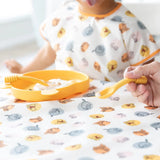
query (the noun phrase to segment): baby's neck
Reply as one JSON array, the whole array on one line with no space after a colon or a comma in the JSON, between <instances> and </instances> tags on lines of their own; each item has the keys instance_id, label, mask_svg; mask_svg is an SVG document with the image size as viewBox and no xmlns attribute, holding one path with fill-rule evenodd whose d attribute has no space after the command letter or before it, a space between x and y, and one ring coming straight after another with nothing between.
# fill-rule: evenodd
<instances>
[{"instance_id":1,"label":"baby's neck","mask_svg":"<svg viewBox=\"0 0 160 160\"><path fill-rule=\"evenodd\" d=\"M100 5L96 5L91 7L89 6L87 7L86 5L85 7L81 5L80 6L80 10L85 13L97 15L101 15L106 14L114 9L117 5L117 3L113 0L106 0L108 1L103 1L105 2Z\"/></svg>"}]
</instances>

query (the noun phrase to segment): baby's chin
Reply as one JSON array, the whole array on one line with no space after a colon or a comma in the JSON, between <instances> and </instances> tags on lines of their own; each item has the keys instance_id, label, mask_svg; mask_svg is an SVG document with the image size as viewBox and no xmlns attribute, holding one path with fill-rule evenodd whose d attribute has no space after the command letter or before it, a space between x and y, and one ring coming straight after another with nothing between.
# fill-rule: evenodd
<instances>
[{"instance_id":1,"label":"baby's chin","mask_svg":"<svg viewBox=\"0 0 160 160\"><path fill-rule=\"evenodd\" d=\"M82 0L85 1L89 4L88 5L92 6L95 5L95 4L97 0Z\"/></svg>"}]
</instances>

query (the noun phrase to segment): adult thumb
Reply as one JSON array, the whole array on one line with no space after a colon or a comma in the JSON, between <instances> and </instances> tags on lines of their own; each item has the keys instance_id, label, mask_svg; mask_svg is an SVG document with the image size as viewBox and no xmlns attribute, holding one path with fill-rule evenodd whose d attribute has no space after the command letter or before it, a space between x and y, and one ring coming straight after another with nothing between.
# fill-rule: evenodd
<instances>
[{"instance_id":1,"label":"adult thumb","mask_svg":"<svg viewBox=\"0 0 160 160\"><path fill-rule=\"evenodd\" d=\"M152 63L144 65L144 66L135 67L131 67L127 68L127 69L124 74L125 77L128 78L140 78L142 76L147 76L152 75L158 72L159 70L160 72L160 63L158 62L152 62Z\"/></svg>"}]
</instances>

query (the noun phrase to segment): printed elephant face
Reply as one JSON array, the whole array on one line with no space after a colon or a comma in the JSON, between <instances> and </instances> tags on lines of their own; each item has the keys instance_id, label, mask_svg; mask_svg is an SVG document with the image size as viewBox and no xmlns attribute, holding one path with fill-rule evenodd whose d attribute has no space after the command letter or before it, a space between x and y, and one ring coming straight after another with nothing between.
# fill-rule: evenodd
<instances>
[{"instance_id":1,"label":"printed elephant face","mask_svg":"<svg viewBox=\"0 0 160 160\"><path fill-rule=\"evenodd\" d=\"M93 108L93 104L88 101L85 100L85 99L81 99L84 101L82 102L78 105L78 109L82 111L86 111L92 109Z\"/></svg>"},{"instance_id":2,"label":"printed elephant face","mask_svg":"<svg viewBox=\"0 0 160 160\"><path fill-rule=\"evenodd\" d=\"M50 110L49 113L51 117L63 114L64 112L65 111L60 108L54 108Z\"/></svg>"},{"instance_id":3,"label":"printed elephant face","mask_svg":"<svg viewBox=\"0 0 160 160\"><path fill-rule=\"evenodd\" d=\"M152 123L151 126L152 127L156 129L157 131L160 127L160 122L155 122L157 123Z\"/></svg>"},{"instance_id":4,"label":"printed elephant face","mask_svg":"<svg viewBox=\"0 0 160 160\"><path fill-rule=\"evenodd\" d=\"M108 129L103 129L105 130L110 134L117 134L123 131L121 128L110 128Z\"/></svg>"},{"instance_id":5,"label":"printed elephant face","mask_svg":"<svg viewBox=\"0 0 160 160\"><path fill-rule=\"evenodd\" d=\"M89 26L85 28L82 33L84 37L85 36L86 38L86 36L90 36L93 32L93 28L90 26Z\"/></svg>"},{"instance_id":6,"label":"printed elephant face","mask_svg":"<svg viewBox=\"0 0 160 160\"><path fill-rule=\"evenodd\" d=\"M19 114L12 114L10 115L5 115L9 118L6 118L10 121L15 121L21 119L23 117Z\"/></svg>"},{"instance_id":7,"label":"printed elephant face","mask_svg":"<svg viewBox=\"0 0 160 160\"><path fill-rule=\"evenodd\" d=\"M15 155L21 154L25 152L29 149L28 146L19 144L11 151L11 154L17 154Z\"/></svg>"},{"instance_id":8,"label":"printed elephant face","mask_svg":"<svg viewBox=\"0 0 160 160\"><path fill-rule=\"evenodd\" d=\"M95 48L94 52L95 52L97 56L104 56L105 54L105 47L103 45L99 45Z\"/></svg>"},{"instance_id":9,"label":"printed elephant face","mask_svg":"<svg viewBox=\"0 0 160 160\"><path fill-rule=\"evenodd\" d=\"M140 149L144 148L147 148L152 146L153 145L149 142L148 141L148 140L143 141L145 142L140 142L133 144L133 147L138 148L142 148Z\"/></svg>"}]
</instances>

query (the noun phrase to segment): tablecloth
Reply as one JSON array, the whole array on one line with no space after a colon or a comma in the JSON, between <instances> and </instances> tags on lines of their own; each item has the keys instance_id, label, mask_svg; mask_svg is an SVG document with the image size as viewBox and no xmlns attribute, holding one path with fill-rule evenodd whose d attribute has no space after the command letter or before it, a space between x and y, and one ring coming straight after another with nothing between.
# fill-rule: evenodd
<instances>
[{"instance_id":1,"label":"tablecloth","mask_svg":"<svg viewBox=\"0 0 160 160\"><path fill-rule=\"evenodd\" d=\"M112 84L102 81L91 81L89 92L74 98L56 101L32 102L25 102L14 98L11 94L10 90L0 90L0 160L122 160L160 160L160 111L159 107L153 107L140 103L123 87L111 97L107 99L99 99L94 96L96 92Z\"/></svg>"}]
</instances>

